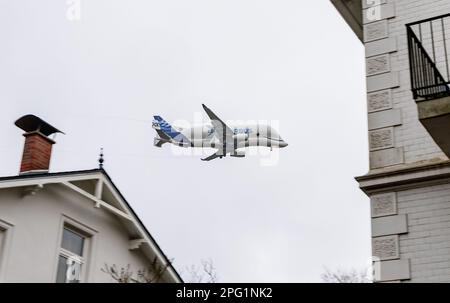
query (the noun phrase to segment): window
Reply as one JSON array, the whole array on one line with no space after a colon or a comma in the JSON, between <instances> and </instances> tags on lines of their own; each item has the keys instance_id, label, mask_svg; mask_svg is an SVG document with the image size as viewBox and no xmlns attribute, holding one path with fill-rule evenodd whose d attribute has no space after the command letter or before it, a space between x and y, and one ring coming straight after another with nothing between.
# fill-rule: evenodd
<instances>
[{"instance_id":1,"label":"window","mask_svg":"<svg viewBox=\"0 0 450 303\"><path fill-rule=\"evenodd\" d=\"M75 254L79 256L82 256L83 252L84 242L84 236L81 235L69 229L65 228L64 229L63 231L62 248Z\"/></svg>"},{"instance_id":2,"label":"window","mask_svg":"<svg viewBox=\"0 0 450 303\"><path fill-rule=\"evenodd\" d=\"M2 256L2 254L3 248L5 240L5 231L0 225L0 260Z\"/></svg>"},{"instance_id":3,"label":"window","mask_svg":"<svg viewBox=\"0 0 450 303\"><path fill-rule=\"evenodd\" d=\"M79 283L81 280L81 275L85 261L85 249L87 238L83 233L74 228L68 226L64 226L61 243L60 251L58 259L57 277L56 280L57 283Z\"/></svg>"},{"instance_id":4,"label":"window","mask_svg":"<svg viewBox=\"0 0 450 303\"><path fill-rule=\"evenodd\" d=\"M12 228L12 225L9 224L5 222L0 219L0 282L4 280L4 272L3 270L7 261L7 256L8 252L7 248Z\"/></svg>"}]
</instances>

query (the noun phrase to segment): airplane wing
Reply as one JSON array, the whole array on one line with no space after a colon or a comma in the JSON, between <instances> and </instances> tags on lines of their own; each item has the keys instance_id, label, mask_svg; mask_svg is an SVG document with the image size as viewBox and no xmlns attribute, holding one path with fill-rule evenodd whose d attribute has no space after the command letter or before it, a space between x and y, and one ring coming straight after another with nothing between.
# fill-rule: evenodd
<instances>
[{"instance_id":1,"label":"airplane wing","mask_svg":"<svg viewBox=\"0 0 450 303\"><path fill-rule=\"evenodd\" d=\"M204 161L210 161L216 158L223 156L221 152L219 151L216 152L216 153L209 156L206 158L200 160Z\"/></svg>"},{"instance_id":2,"label":"airplane wing","mask_svg":"<svg viewBox=\"0 0 450 303\"><path fill-rule=\"evenodd\" d=\"M215 134L218 139L221 143L222 144L225 142L233 142L233 138L234 134L233 130L230 128L216 115L206 106L203 103L202 105L205 111L211 120L211 122L215 130Z\"/></svg>"}]
</instances>

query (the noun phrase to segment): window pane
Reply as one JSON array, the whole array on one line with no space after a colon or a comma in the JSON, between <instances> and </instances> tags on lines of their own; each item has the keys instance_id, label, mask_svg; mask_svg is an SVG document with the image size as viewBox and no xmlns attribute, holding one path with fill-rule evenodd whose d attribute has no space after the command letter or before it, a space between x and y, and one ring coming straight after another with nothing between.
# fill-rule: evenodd
<instances>
[{"instance_id":1,"label":"window pane","mask_svg":"<svg viewBox=\"0 0 450 303\"><path fill-rule=\"evenodd\" d=\"M68 229L64 228L63 232L62 247L63 248L71 252L80 256L82 256L83 251L84 239L82 236L75 233Z\"/></svg>"},{"instance_id":2,"label":"window pane","mask_svg":"<svg viewBox=\"0 0 450 303\"><path fill-rule=\"evenodd\" d=\"M0 227L0 258L1 256L3 244L4 232Z\"/></svg>"},{"instance_id":3,"label":"window pane","mask_svg":"<svg viewBox=\"0 0 450 303\"><path fill-rule=\"evenodd\" d=\"M61 256L59 256L57 273L57 277L56 282L59 283L64 283L66 282L67 264L67 260L65 257Z\"/></svg>"},{"instance_id":4,"label":"window pane","mask_svg":"<svg viewBox=\"0 0 450 303\"><path fill-rule=\"evenodd\" d=\"M81 265L76 262L72 261L69 261L70 267L68 264L68 259L65 257L60 255L58 261L57 279L56 280L57 283L79 283L80 281L80 277ZM71 280L67 281L67 276L72 277ZM70 271L68 274L68 270Z\"/></svg>"}]
</instances>

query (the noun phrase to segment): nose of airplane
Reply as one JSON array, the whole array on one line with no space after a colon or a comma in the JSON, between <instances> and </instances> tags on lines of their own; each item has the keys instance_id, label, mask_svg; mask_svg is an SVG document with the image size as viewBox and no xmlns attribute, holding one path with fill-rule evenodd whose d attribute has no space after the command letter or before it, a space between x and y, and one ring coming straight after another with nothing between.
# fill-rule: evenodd
<instances>
[{"instance_id":1,"label":"nose of airplane","mask_svg":"<svg viewBox=\"0 0 450 303\"><path fill-rule=\"evenodd\" d=\"M288 145L288 143L284 141L281 141L279 145L281 148L287 147Z\"/></svg>"}]
</instances>

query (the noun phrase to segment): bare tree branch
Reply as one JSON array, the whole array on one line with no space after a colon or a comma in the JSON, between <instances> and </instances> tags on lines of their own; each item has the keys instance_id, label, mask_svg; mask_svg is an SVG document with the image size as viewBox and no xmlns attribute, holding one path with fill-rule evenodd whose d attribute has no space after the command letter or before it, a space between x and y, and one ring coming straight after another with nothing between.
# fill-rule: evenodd
<instances>
[{"instance_id":1,"label":"bare tree branch","mask_svg":"<svg viewBox=\"0 0 450 303\"><path fill-rule=\"evenodd\" d=\"M202 259L200 262L201 264L200 266L194 265L192 265L186 268L187 274L188 272L189 278L186 280L192 283L217 283L218 279L216 270L211 259L205 260Z\"/></svg>"},{"instance_id":2,"label":"bare tree branch","mask_svg":"<svg viewBox=\"0 0 450 303\"><path fill-rule=\"evenodd\" d=\"M137 272L136 277L133 277L133 273L130 269L129 263L126 267L122 267L119 271L114 263L111 267L107 263L101 270L105 273L111 276L116 282L121 283L156 283L160 282L164 274L173 261L164 265L159 264L156 256L150 264L149 268L145 269L139 269Z\"/></svg>"},{"instance_id":3,"label":"bare tree branch","mask_svg":"<svg viewBox=\"0 0 450 303\"><path fill-rule=\"evenodd\" d=\"M135 277L129 264L125 267L120 268L120 271L115 264L111 266L106 263L101 270L112 277L117 283L156 283L160 282L168 268L172 264L172 260L167 264L163 265L159 263L156 257L155 257L150 264L148 268L140 269L137 272ZM201 266L192 265L186 269L190 277L188 280L191 283L217 283L218 279L216 270L211 259L205 260L200 261Z\"/></svg>"},{"instance_id":4,"label":"bare tree branch","mask_svg":"<svg viewBox=\"0 0 450 303\"><path fill-rule=\"evenodd\" d=\"M372 282L367 270L358 271L354 269L346 272L341 270L332 271L325 267L325 272L321 276L322 281L326 283L370 283Z\"/></svg>"},{"instance_id":5,"label":"bare tree branch","mask_svg":"<svg viewBox=\"0 0 450 303\"><path fill-rule=\"evenodd\" d=\"M217 283L217 275L216 270L211 259L207 259L209 260L201 260L201 263L203 267L203 271L206 273L207 277L208 283Z\"/></svg>"},{"instance_id":6,"label":"bare tree branch","mask_svg":"<svg viewBox=\"0 0 450 303\"><path fill-rule=\"evenodd\" d=\"M123 266L119 271L114 263L112 266L108 266L105 262L104 268L100 269L104 272L110 275L116 282L121 283L131 283L133 279L132 278L133 272L130 271L130 267L129 263L125 268Z\"/></svg>"}]
</instances>

